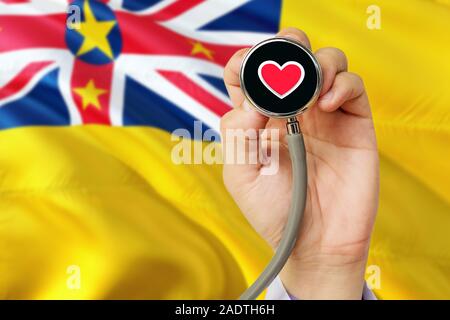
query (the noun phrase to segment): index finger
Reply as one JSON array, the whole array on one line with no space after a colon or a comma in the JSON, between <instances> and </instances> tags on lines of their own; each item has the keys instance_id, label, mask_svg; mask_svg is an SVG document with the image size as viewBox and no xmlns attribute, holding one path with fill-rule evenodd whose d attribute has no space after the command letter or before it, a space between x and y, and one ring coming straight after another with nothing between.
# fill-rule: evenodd
<instances>
[{"instance_id":1,"label":"index finger","mask_svg":"<svg viewBox=\"0 0 450 320\"><path fill-rule=\"evenodd\" d=\"M249 48L245 48L239 50L231 57L226 66L224 70L224 81L234 109L241 106L245 98L243 93L240 87L240 80L239 75L242 62Z\"/></svg>"}]
</instances>

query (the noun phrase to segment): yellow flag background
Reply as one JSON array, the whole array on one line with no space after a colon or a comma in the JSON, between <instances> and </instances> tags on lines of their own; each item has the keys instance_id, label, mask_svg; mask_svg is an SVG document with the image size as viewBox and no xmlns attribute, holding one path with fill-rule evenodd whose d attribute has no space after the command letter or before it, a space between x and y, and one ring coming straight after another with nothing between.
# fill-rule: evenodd
<instances>
[{"instance_id":1,"label":"yellow flag background","mask_svg":"<svg viewBox=\"0 0 450 320\"><path fill-rule=\"evenodd\" d=\"M256 277L270 258L271 251L249 226L223 187L220 166L177 166L172 163L170 153L175 142L171 142L169 133L151 128L86 126L63 128L20 128L0 133L0 298L64 299L153 298L236 298ZM450 7L448 1L415 0L339 1L328 0L302 1L283 1L281 25L299 27L308 33L315 49L324 46L335 46L344 50L349 58L351 70L363 76L372 102L381 156L381 192L380 207L368 263L381 275L380 287L374 290L379 298L450 298L450 153L448 145L450 140L449 39ZM381 30L370 30L366 23L373 13L366 8L377 4L381 15Z\"/></svg>"},{"instance_id":2,"label":"yellow flag background","mask_svg":"<svg viewBox=\"0 0 450 320\"><path fill-rule=\"evenodd\" d=\"M298 26L310 36L313 47L334 46L342 49L348 55L350 71L358 73L364 78L373 110L381 159L381 190L380 207L368 264L376 267L367 274L370 282L371 271L380 272L381 279L380 288L374 290L381 299L450 299L450 172L450 58L450 1L425 0L379 0L375 1L347 0L334 1L319 0L315 1L283 1L281 26ZM379 11L380 29L369 29L368 24L372 27Z\"/></svg>"},{"instance_id":3,"label":"yellow flag background","mask_svg":"<svg viewBox=\"0 0 450 320\"><path fill-rule=\"evenodd\" d=\"M0 247L2 258L0 262L1 298L64 299L175 299L236 298L255 277L270 257L270 250L248 225L223 187L220 166L192 165L175 165L171 160L171 151L176 142L171 142L170 134L159 129L94 126L61 128L21 128L2 132L0 142L0 214Z\"/></svg>"}]
</instances>

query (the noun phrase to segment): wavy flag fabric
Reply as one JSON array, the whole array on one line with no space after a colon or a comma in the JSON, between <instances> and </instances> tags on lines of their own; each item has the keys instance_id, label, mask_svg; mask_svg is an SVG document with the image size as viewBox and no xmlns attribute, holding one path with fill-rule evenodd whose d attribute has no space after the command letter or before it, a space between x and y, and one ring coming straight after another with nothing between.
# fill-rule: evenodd
<instances>
[{"instance_id":1,"label":"wavy flag fabric","mask_svg":"<svg viewBox=\"0 0 450 320\"><path fill-rule=\"evenodd\" d=\"M237 49L255 43L276 33L279 25L281 5L279 1L213 1L193 0L171 1L99 1L95 0L37 1L0 1L0 130L0 192L0 294L1 298L64 299L175 299L236 298L270 258L271 251L249 226L223 187L220 165L176 165L171 158L172 149L179 142L170 138L174 129L185 129L195 137L195 119L201 120L203 131L218 128L220 116L231 108L222 79L224 64ZM202 146L202 130L194 146Z\"/></svg>"},{"instance_id":2,"label":"wavy flag fabric","mask_svg":"<svg viewBox=\"0 0 450 320\"><path fill-rule=\"evenodd\" d=\"M335 46L343 49L349 57L351 70L363 75L372 103L381 157L381 191L380 208L370 253L367 279L379 297L385 299L420 298L450 298L450 237L447 231L450 224L450 179L449 148L450 62L444 54L450 50L449 35L450 7L448 2L425 0L332 1L192 0L124 0L120 1L80 0L72 1L0 0L0 298L59 299L187 299L236 298L256 277L270 258L272 252L247 223L223 187L220 164L176 165L170 157L178 141L170 133L182 127L192 134L193 150L199 152L215 144L194 136L194 119L202 120L202 133L209 129L217 130L220 116L231 108L221 77L226 60L239 48L251 45L276 33L280 27L295 26L308 32L314 47Z\"/></svg>"}]
</instances>

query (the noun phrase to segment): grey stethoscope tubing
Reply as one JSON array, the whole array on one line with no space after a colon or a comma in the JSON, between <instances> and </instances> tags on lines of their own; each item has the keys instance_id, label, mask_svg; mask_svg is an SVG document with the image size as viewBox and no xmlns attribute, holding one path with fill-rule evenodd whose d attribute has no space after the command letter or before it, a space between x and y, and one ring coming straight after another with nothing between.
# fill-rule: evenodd
<instances>
[{"instance_id":1,"label":"grey stethoscope tubing","mask_svg":"<svg viewBox=\"0 0 450 320\"><path fill-rule=\"evenodd\" d=\"M273 282L284 266L295 247L305 208L307 195L307 170L306 153L304 141L296 115L304 111L316 102L320 93L322 86L322 73L320 65L308 48L290 39L284 38L273 38L264 41L256 45L249 51L244 59L241 69L240 75L242 88L246 97L256 109L268 117L283 118L287 118L287 140L292 166L292 179L293 183L290 208L288 217L283 235L273 258L253 284L240 296L239 300L254 300ZM247 88L243 85L244 81L244 69L251 52L270 42L281 42L293 44L306 53L315 68L317 75L315 90L308 103L289 114L277 114L272 111L257 105L251 98Z\"/></svg>"},{"instance_id":2,"label":"grey stethoscope tubing","mask_svg":"<svg viewBox=\"0 0 450 320\"><path fill-rule=\"evenodd\" d=\"M305 147L302 134L301 134L297 120L294 118L288 120L287 126L288 130L287 140L290 154L293 171L293 182L292 197L289 214L284 233L274 256L270 262L255 282L240 296L239 300L254 300L265 290L281 271L292 252L297 240L298 233L302 220L306 202L307 190L307 178L306 155Z\"/></svg>"}]
</instances>

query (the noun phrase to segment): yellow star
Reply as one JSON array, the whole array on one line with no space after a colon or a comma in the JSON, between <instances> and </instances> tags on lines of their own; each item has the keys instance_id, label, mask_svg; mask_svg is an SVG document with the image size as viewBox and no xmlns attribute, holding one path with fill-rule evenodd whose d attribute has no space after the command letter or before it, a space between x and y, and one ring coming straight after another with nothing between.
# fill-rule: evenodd
<instances>
[{"instance_id":1,"label":"yellow star","mask_svg":"<svg viewBox=\"0 0 450 320\"><path fill-rule=\"evenodd\" d=\"M77 28L76 26L73 26L76 31L84 37L83 43L77 53L77 57L92 50L97 48L112 60L114 57L110 44L107 37L116 24L116 21L98 21L93 13L90 5L89 0L85 0L84 5L84 10L85 21L80 23Z\"/></svg>"},{"instance_id":2,"label":"yellow star","mask_svg":"<svg viewBox=\"0 0 450 320\"><path fill-rule=\"evenodd\" d=\"M191 55L195 55L202 54L208 58L209 60L213 60L213 56L214 52L211 50L205 47L202 43L197 41L198 42L192 42L193 47L191 51Z\"/></svg>"},{"instance_id":3,"label":"yellow star","mask_svg":"<svg viewBox=\"0 0 450 320\"><path fill-rule=\"evenodd\" d=\"M79 95L82 99L83 110L87 109L89 105L91 105L96 108L96 109L101 110L101 108L99 100L99 96L103 95L104 94L108 91L103 89L95 87L95 83L93 79L90 79L85 88L81 87L75 88L73 89L75 93Z\"/></svg>"}]
</instances>

